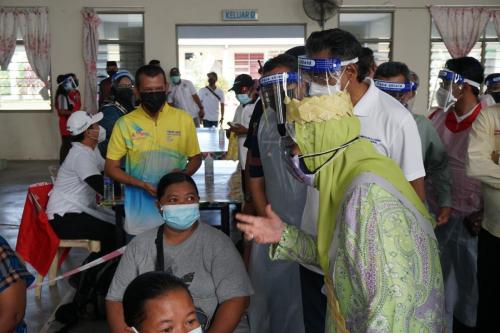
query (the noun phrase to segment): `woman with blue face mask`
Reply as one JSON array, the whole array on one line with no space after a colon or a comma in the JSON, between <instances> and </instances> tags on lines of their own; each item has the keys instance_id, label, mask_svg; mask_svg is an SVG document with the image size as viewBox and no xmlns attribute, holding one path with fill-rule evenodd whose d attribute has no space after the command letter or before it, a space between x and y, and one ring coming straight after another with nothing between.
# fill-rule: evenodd
<instances>
[{"instance_id":1,"label":"woman with blue face mask","mask_svg":"<svg viewBox=\"0 0 500 333\"><path fill-rule=\"evenodd\" d=\"M253 291L240 255L229 238L220 231L200 221L198 188L190 176L180 172L172 172L162 177L157 186L157 205L165 223L161 226L145 232L135 237L128 245L118 267L107 295L107 316L112 332L122 332L130 325L125 324L122 304L126 287L140 274L153 271L163 271L177 277L187 285L192 295L197 312L207 319L199 321L207 332L248 332L248 324L244 314L249 302L249 297Z\"/></svg>"}]
</instances>

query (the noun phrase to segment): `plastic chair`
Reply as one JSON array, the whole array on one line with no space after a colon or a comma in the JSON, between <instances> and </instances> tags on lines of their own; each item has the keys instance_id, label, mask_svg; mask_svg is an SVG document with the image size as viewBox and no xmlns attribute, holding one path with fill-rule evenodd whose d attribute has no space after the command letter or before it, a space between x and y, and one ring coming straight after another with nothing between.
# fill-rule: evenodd
<instances>
[{"instance_id":1,"label":"plastic chair","mask_svg":"<svg viewBox=\"0 0 500 333\"><path fill-rule=\"evenodd\" d=\"M85 239L70 240L64 239L60 239L58 249L51 263L48 274L49 282L57 277L58 267L60 258L64 250L68 250L72 248L84 248L91 252L99 252L101 249L101 245L100 241ZM29 194L36 210L39 213L45 214L45 209L41 206L36 197L30 193ZM41 286L37 286L35 289L35 297L39 299L41 298ZM37 275L36 282L37 284L43 282L45 276L38 273ZM49 287L56 285L56 281L54 281L49 284Z\"/></svg>"}]
</instances>

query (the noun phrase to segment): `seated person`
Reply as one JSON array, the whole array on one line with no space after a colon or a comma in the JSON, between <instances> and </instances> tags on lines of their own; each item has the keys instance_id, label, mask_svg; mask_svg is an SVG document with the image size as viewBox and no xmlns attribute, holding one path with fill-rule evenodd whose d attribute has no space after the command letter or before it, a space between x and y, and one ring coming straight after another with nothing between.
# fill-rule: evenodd
<instances>
[{"instance_id":1,"label":"seated person","mask_svg":"<svg viewBox=\"0 0 500 333\"><path fill-rule=\"evenodd\" d=\"M26 306L26 289L34 280L34 276L30 274L4 238L0 236L0 332L11 332L18 333L27 332L27 327L23 320Z\"/></svg>"},{"instance_id":2,"label":"seated person","mask_svg":"<svg viewBox=\"0 0 500 333\"><path fill-rule=\"evenodd\" d=\"M112 211L98 207L96 201L96 193L103 194L103 177L101 173L104 168L104 161L97 148L97 144L105 138L106 134L104 129L97 124L102 118L102 112L93 116L83 111L76 111L70 117L67 124L72 140L72 147L60 168L52 191L51 191L46 211L51 225L58 237L62 239L84 239L97 240L101 242L101 252L107 253L115 249L116 239L114 221L114 215Z\"/></svg>"},{"instance_id":3,"label":"seated person","mask_svg":"<svg viewBox=\"0 0 500 333\"><path fill-rule=\"evenodd\" d=\"M115 123L119 118L135 109L134 82L133 76L127 70L120 70L112 76L111 85L111 96L112 102L102 105L100 110L103 114L103 118L99 123L106 131L106 139L98 145L100 151L104 158L106 155L108 143Z\"/></svg>"},{"instance_id":4,"label":"seated person","mask_svg":"<svg viewBox=\"0 0 500 333\"><path fill-rule=\"evenodd\" d=\"M193 299L186 284L179 279L164 272L149 272L138 276L132 281L126 289L123 298L123 305L125 322L132 332L163 332L202 333L202 328L197 318Z\"/></svg>"},{"instance_id":5,"label":"seated person","mask_svg":"<svg viewBox=\"0 0 500 333\"><path fill-rule=\"evenodd\" d=\"M124 332L127 326L124 319L124 311L122 304L125 290L132 280L142 273L153 271L164 271L178 277L187 284L193 297L195 306L206 315L211 323L208 333L248 332L248 325L244 314L249 302L249 297L253 291L242 260L232 242L224 233L199 221L199 197L196 185L190 176L180 172L172 172L162 177L157 188L157 207L165 222L162 226L147 231L135 237L129 244L116 271L107 296L107 319L113 333Z\"/></svg>"}]
</instances>

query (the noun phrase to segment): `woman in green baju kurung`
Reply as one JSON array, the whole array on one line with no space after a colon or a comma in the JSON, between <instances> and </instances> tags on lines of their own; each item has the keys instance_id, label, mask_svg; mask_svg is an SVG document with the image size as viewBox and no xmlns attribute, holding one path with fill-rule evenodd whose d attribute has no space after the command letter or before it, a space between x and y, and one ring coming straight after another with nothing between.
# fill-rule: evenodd
<instances>
[{"instance_id":1,"label":"woman in green baju kurung","mask_svg":"<svg viewBox=\"0 0 500 333\"><path fill-rule=\"evenodd\" d=\"M419 198L397 165L390 159L379 154L370 142L359 138L360 122L352 113L352 105L346 92L330 96L337 99L334 104L351 106L328 120L314 120L295 124L296 140L303 156L320 152L331 151L303 159L309 170L321 169L314 177L314 185L320 192L320 209L317 223L318 235L316 239L281 220L268 205L266 218L237 214L238 226L244 233L246 238L261 243L271 243L270 258L277 260L290 260L321 267L325 277L325 291L328 301L326 332L444 332L443 311L444 301L442 277L437 244L433 229L434 222ZM300 110L300 101L293 100L287 107L288 114L292 120L295 111ZM346 148L331 150L350 142Z\"/></svg>"}]
</instances>

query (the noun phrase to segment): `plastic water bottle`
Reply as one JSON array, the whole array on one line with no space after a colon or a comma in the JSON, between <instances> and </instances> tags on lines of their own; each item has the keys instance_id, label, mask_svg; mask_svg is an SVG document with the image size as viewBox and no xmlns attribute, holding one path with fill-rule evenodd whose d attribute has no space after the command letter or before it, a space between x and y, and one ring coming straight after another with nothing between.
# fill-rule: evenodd
<instances>
[{"instance_id":1,"label":"plastic water bottle","mask_svg":"<svg viewBox=\"0 0 500 333\"><path fill-rule=\"evenodd\" d=\"M205 165L205 170L204 168L205 173L205 177L213 177L214 175L214 162L213 158L210 153L209 153L205 159L204 161Z\"/></svg>"},{"instance_id":2,"label":"plastic water bottle","mask_svg":"<svg viewBox=\"0 0 500 333\"><path fill-rule=\"evenodd\" d=\"M104 200L106 203L110 203L113 201L114 195L113 180L110 178L106 176L104 176Z\"/></svg>"}]
</instances>

